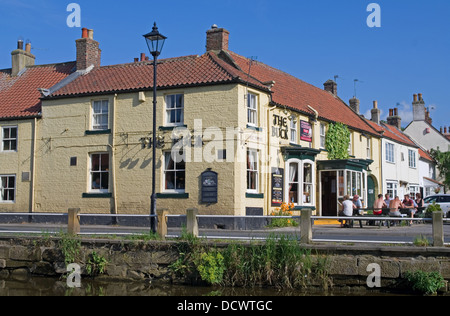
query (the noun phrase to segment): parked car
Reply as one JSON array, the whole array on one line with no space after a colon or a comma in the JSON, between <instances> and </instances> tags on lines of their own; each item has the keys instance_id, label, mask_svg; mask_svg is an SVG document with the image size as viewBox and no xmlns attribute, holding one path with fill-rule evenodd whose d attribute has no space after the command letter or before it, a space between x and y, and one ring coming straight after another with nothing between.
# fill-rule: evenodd
<instances>
[{"instance_id":1,"label":"parked car","mask_svg":"<svg viewBox=\"0 0 450 316\"><path fill-rule=\"evenodd\" d=\"M435 202L435 203L440 205L443 211L447 216L447 218L450 218L450 194L439 194L435 195L429 196L424 199L424 206L427 207Z\"/></svg>"}]
</instances>

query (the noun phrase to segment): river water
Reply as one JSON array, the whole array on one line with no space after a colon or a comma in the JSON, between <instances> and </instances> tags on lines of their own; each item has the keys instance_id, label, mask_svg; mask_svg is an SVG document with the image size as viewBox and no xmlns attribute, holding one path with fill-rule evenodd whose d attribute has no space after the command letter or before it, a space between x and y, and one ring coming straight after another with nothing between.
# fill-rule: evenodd
<instances>
[{"instance_id":1,"label":"river water","mask_svg":"<svg viewBox=\"0 0 450 316\"><path fill-rule=\"evenodd\" d=\"M364 291L349 288L345 289L328 291L316 290L309 291L287 290L279 290L275 288L258 288L246 289L238 288L204 287L163 284L153 284L149 282L120 282L83 279L80 288L69 288L64 280L54 278L33 277L29 278L12 280L0 280L0 296L114 296L118 297L129 296L163 296L184 297L201 296L205 297L210 296L233 297L271 297L302 296L347 296L390 295L400 295L397 293L391 293Z\"/></svg>"}]
</instances>

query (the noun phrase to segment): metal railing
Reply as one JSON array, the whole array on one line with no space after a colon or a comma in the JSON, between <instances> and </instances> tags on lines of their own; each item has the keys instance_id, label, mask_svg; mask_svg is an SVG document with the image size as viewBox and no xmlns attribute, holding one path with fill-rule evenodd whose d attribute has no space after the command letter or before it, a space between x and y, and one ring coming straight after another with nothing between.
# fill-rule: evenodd
<instances>
[{"instance_id":1,"label":"metal railing","mask_svg":"<svg viewBox=\"0 0 450 316\"><path fill-rule=\"evenodd\" d=\"M165 210L157 212L157 215L143 214L88 214L80 213L80 209L71 209L66 213L0 213L0 216L5 216L26 217L32 221L34 217L64 217L67 222L61 224L60 228L67 228L68 234L81 235L135 235L136 233L130 232L110 231L85 233L81 231L80 219L92 217L127 218L156 218L158 225L158 234L162 239L169 238L179 237L179 235L172 235L168 234L168 220L171 218L186 218L186 232L194 236L199 237L199 219L212 219L216 218L231 219L265 219L270 220L277 219L291 219L300 223L299 227L292 230L300 234L300 242L307 244L320 240L314 239L312 230L314 223L323 220L335 220L359 222L371 221L382 222L394 222L411 221L432 222L433 245L438 246L444 246L444 237L443 222L450 222L450 218L444 218L442 213L433 214L433 218L421 218L378 216L360 216L344 217L322 216L312 216L312 211L302 211L300 216L260 216L256 215L250 216L218 215L200 215L196 209L188 209L185 215L176 215L170 214ZM204 237L210 239L265 239L268 237L254 236L241 237L225 236L216 236L210 235ZM19 233L34 234L38 234L44 231L28 231L20 230ZM14 233L14 231L0 231L0 233ZM150 231L150 227L148 227L146 231ZM380 244L386 241L379 241Z\"/></svg>"}]
</instances>

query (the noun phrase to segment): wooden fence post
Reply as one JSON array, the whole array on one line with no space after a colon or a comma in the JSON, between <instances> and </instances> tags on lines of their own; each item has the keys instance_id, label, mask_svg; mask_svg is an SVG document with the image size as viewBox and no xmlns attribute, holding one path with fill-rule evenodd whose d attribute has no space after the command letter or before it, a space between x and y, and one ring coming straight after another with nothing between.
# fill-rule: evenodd
<instances>
[{"instance_id":1,"label":"wooden fence post","mask_svg":"<svg viewBox=\"0 0 450 316\"><path fill-rule=\"evenodd\" d=\"M436 247L443 247L444 245L444 238L443 219L444 213L442 212L432 212L432 220L433 242L433 246Z\"/></svg>"},{"instance_id":2,"label":"wooden fence post","mask_svg":"<svg viewBox=\"0 0 450 316\"><path fill-rule=\"evenodd\" d=\"M79 213L80 215L80 209L78 208L73 208L68 210L68 234L73 235L78 235L80 232L80 218Z\"/></svg>"},{"instance_id":3,"label":"wooden fence post","mask_svg":"<svg viewBox=\"0 0 450 316\"><path fill-rule=\"evenodd\" d=\"M312 223L311 219L312 215L312 210L309 209L305 209L301 211L301 238L300 242L303 244L311 244L312 242Z\"/></svg>"},{"instance_id":4,"label":"wooden fence post","mask_svg":"<svg viewBox=\"0 0 450 316\"><path fill-rule=\"evenodd\" d=\"M192 234L194 237L198 237L199 236L198 225L198 221L197 217L198 213L198 209L192 208L194 209L188 209L187 212L187 232L188 234Z\"/></svg>"},{"instance_id":5,"label":"wooden fence post","mask_svg":"<svg viewBox=\"0 0 450 316\"><path fill-rule=\"evenodd\" d=\"M157 232L159 236L160 236L163 241L164 239L165 241L168 230L167 221L168 221L167 214L168 216L168 211L166 210L157 210L157 215L158 221Z\"/></svg>"}]
</instances>

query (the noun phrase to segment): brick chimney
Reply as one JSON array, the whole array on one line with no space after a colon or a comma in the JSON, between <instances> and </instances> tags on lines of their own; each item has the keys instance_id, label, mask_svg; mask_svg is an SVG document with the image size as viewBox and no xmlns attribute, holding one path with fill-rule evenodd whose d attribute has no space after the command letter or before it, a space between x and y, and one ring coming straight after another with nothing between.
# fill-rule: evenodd
<instances>
[{"instance_id":1,"label":"brick chimney","mask_svg":"<svg viewBox=\"0 0 450 316\"><path fill-rule=\"evenodd\" d=\"M77 65L77 70L84 70L88 68L92 65L95 67L100 67L101 61L101 51L99 48L99 43L93 39L93 30L90 30L83 27L82 32L82 38L77 40L76 39L77 57L76 61Z\"/></svg>"},{"instance_id":2,"label":"brick chimney","mask_svg":"<svg viewBox=\"0 0 450 316\"><path fill-rule=\"evenodd\" d=\"M35 65L35 61L36 57L32 54L31 53L31 44L27 42L25 50L23 48L23 40L19 40L18 42L17 49L15 50L11 53L12 59L12 76L14 77L18 75L24 68Z\"/></svg>"},{"instance_id":3,"label":"brick chimney","mask_svg":"<svg viewBox=\"0 0 450 316\"><path fill-rule=\"evenodd\" d=\"M210 30L207 31L207 42L206 47L207 51L213 51L228 50L229 40L229 36L230 32L222 28L218 28L218 26L217 25L213 25Z\"/></svg>"},{"instance_id":4,"label":"brick chimney","mask_svg":"<svg viewBox=\"0 0 450 316\"><path fill-rule=\"evenodd\" d=\"M330 79L324 83L324 90L329 92L335 96L337 96L337 83L334 81Z\"/></svg>"},{"instance_id":5,"label":"brick chimney","mask_svg":"<svg viewBox=\"0 0 450 316\"><path fill-rule=\"evenodd\" d=\"M353 97L353 98L349 100L349 104L351 109L359 115L360 113L360 100L355 97Z\"/></svg>"},{"instance_id":6,"label":"brick chimney","mask_svg":"<svg viewBox=\"0 0 450 316\"><path fill-rule=\"evenodd\" d=\"M387 117L387 122L388 124L396 127L400 130L401 130L401 118L398 114L398 108L394 108L396 109L390 109L389 112L389 117Z\"/></svg>"},{"instance_id":7,"label":"brick chimney","mask_svg":"<svg viewBox=\"0 0 450 316\"><path fill-rule=\"evenodd\" d=\"M426 119L426 112L425 103L423 99L422 94L414 94L413 97L413 104L412 102L413 108L413 120L416 121L425 121Z\"/></svg>"},{"instance_id":8,"label":"brick chimney","mask_svg":"<svg viewBox=\"0 0 450 316\"><path fill-rule=\"evenodd\" d=\"M373 109L371 111L371 121L377 123L375 124L380 124L381 111L380 110L378 107L378 103L379 102L375 101L373 103Z\"/></svg>"}]
</instances>

